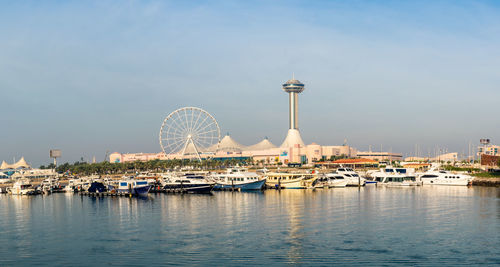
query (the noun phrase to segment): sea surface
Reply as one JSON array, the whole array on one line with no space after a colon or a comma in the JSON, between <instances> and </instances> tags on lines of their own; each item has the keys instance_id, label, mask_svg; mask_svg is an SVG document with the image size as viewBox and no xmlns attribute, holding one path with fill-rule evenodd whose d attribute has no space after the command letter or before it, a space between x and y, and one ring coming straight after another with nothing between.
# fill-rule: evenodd
<instances>
[{"instance_id":1,"label":"sea surface","mask_svg":"<svg viewBox=\"0 0 500 267\"><path fill-rule=\"evenodd\" d=\"M211 195L174 195L154 194L144 199L120 197L92 197L63 193L46 196L18 196L0 195L0 266L38 265L61 266L96 266L107 265L130 266L157 265L222 266L272 266L295 265L304 266L359 265L369 266L390 265L433 266L484 265L500 265L500 189L484 187L444 187L389 188L368 186L364 188L346 188L307 190L268 190L264 192L216 192Z\"/></svg>"}]
</instances>

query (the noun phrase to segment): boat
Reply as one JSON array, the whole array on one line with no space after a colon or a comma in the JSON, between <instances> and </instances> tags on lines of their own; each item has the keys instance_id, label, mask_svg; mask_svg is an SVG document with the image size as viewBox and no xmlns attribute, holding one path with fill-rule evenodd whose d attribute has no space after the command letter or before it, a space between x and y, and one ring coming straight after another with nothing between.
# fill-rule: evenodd
<instances>
[{"instance_id":1,"label":"boat","mask_svg":"<svg viewBox=\"0 0 500 267\"><path fill-rule=\"evenodd\" d=\"M100 193L107 192L108 190L107 186L103 184L104 183L98 181L93 181L87 191L90 193Z\"/></svg>"},{"instance_id":2,"label":"boat","mask_svg":"<svg viewBox=\"0 0 500 267\"><path fill-rule=\"evenodd\" d=\"M417 186L422 184L421 182L416 180L416 175L413 169L400 168L386 167L388 168L383 168L376 172L371 173L371 175L377 183L377 185L392 186Z\"/></svg>"},{"instance_id":3,"label":"boat","mask_svg":"<svg viewBox=\"0 0 500 267\"><path fill-rule=\"evenodd\" d=\"M314 186L317 179L318 178L316 173L297 173L275 172L266 173L266 185L271 188L282 189L280 188L287 189L300 189L311 188Z\"/></svg>"},{"instance_id":4,"label":"boat","mask_svg":"<svg viewBox=\"0 0 500 267\"><path fill-rule=\"evenodd\" d=\"M366 179L362 177L352 169L350 168L338 168L336 172L344 177L344 178L347 182L347 186L364 186L365 184Z\"/></svg>"},{"instance_id":5,"label":"boat","mask_svg":"<svg viewBox=\"0 0 500 267\"><path fill-rule=\"evenodd\" d=\"M250 172L244 168L237 167L235 168L228 168L225 173L221 174L217 174L213 176L214 180L216 183L214 187L215 190L224 190L228 189L235 190L233 189L242 190L262 190L266 182L266 178L261 178L258 174L254 172Z\"/></svg>"},{"instance_id":6,"label":"boat","mask_svg":"<svg viewBox=\"0 0 500 267\"><path fill-rule=\"evenodd\" d=\"M151 187L152 186L148 184L148 182L144 180L127 179L125 180L120 180L118 183L118 188L115 190L120 193L125 193L137 196L147 196L148 193Z\"/></svg>"},{"instance_id":7,"label":"boat","mask_svg":"<svg viewBox=\"0 0 500 267\"><path fill-rule=\"evenodd\" d=\"M216 183L208 180L207 180L205 176L200 174L187 173L182 175L174 174L170 174L163 177L162 181L163 189L168 190L178 190L176 189L182 190L188 193L211 193Z\"/></svg>"},{"instance_id":8,"label":"boat","mask_svg":"<svg viewBox=\"0 0 500 267\"><path fill-rule=\"evenodd\" d=\"M325 176L327 179L327 183L329 188L336 187L346 187L348 183L348 182L343 175L342 175L338 173L334 172L332 173L326 173Z\"/></svg>"},{"instance_id":9,"label":"boat","mask_svg":"<svg viewBox=\"0 0 500 267\"><path fill-rule=\"evenodd\" d=\"M11 180L9 176L10 175L5 174L7 173L1 172L0 173L0 184L8 183L12 181Z\"/></svg>"},{"instance_id":10,"label":"boat","mask_svg":"<svg viewBox=\"0 0 500 267\"><path fill-rule=\"evenodd\" d=\"M420 179L424 185L439 185L462 186L466 186L471 184L474 178L472 176L465 174L451 173L453 172L442 170L431 170L424 173L420 174Z\"/></svg>"},{"instance_id":11,"label":"boat","mask_svg":"<svg viewBox=\"0 0 500 267\"><path fill-rule=\"evenodd\" d=\"M10 194L15 195L32 195L36 193L35 189L34 188L30 182L29 179L21 178L23 179L19 179L13 184L12 188L8 189Z\"/></svg>"}]
</instances>

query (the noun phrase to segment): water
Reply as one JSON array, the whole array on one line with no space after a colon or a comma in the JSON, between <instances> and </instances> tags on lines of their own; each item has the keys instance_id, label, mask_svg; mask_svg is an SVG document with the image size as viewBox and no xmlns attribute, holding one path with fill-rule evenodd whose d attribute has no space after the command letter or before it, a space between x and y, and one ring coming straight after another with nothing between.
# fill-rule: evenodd
<instances>
[{"instance_id":1,"label":"water","mask_svg":"<svg viewBox=\"0 0 500 267\"><path fill-rule=\"evenodd\" d=\"M153 195L146 199L106 197L102 198L65 194L56 194L48 196L0 196L0 266L23 265L62 265L67 266L112 265L230 265L234 266L249 265L397 265L500 265L500 189L481 187L452 187L378 188L369 186L365 188L266 191L262 193L217 192L212 195Z\"/></svg>"}]
</instances>

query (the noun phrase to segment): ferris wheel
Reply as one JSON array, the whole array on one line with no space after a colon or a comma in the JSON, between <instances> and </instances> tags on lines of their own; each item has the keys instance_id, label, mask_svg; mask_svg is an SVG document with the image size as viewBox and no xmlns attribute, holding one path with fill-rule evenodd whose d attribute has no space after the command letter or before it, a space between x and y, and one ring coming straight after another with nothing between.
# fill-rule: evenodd
<instances>
[{"instance_id":1,"label":"ferris wheel","mask_svg":"<svg viewBox=\"0 0 500 267\"><path fill-rule=\"evenodd\" d=\"M217 145L220 139L220 129L218 124L214 117L204 110L196 107L183 107L172 112L165 118L161 127L159 135L159 140L162 151L166 154L180 154L181 158L187 155L194 155L201 161L200 153L206 151L210 148Z\"/></svg>"}]
</instances>

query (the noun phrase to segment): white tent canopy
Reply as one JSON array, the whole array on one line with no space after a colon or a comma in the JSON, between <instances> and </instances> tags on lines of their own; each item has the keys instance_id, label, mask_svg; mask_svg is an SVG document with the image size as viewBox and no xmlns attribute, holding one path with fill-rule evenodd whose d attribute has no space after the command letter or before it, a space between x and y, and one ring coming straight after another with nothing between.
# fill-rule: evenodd
<instances>
[{"instance_id":1,"label":"white tent canopy","mask_svg":"<svg viewBox=\"0 0 500 267\"><path fill-rule=\"evenodd\" d=\"M13 164L9 164L4 161L3 160L1 166L0 164L0 169L12 169L27 168L31 168L31 167L25 160L23 156L19 161Z\"/></svg>"},{"instance_id":2,"label":"white tent canopy","mask_svg":"<svg viewBox=\"0 0 500 267\"><path fill-rule=\"evenodd\" d=\"M265 150L269 149L275 148L278 146L276 146L268 140L267 136L266 138L263 139L263 140L256 144L249 146L244 150L249 151Z\"/></svg>"},{"instance_id":3,"label":"white tent canopy","mask_svg":"<svg viewBox=\"0 0 500 267\"><path fill-rule=\"evenodd\" d=\"M237 142L228 134L219 142L219 143L214 145L208 149L208 151L213 152L217 152L221 151L226 152L240 152L245 149L245 146Z\"/></svg>"}]
</instances>

